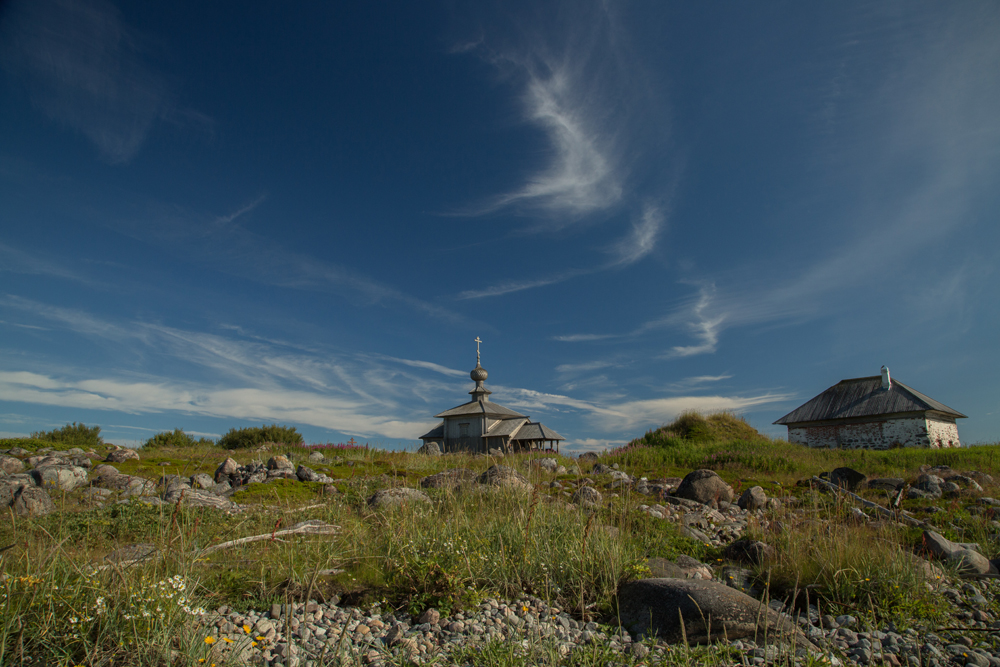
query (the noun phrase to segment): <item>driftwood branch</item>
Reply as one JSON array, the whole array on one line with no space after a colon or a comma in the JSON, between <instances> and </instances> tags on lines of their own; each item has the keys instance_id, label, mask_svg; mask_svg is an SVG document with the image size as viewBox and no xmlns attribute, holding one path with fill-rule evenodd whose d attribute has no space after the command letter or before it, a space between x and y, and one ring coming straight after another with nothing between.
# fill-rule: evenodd
<instances>
[{"instance_id":1,"label":"driftwood branch","mask_svg":"<svg viewBox=\"0 0 1000 667\"><path fill-rule=\"evenodd\" d=\"M279 530L259 535L245 537L210 546L200 551L198 556L203 556L217 551L244 544L298 534L312 535L333 534L340 530L339 526L322 523L303 522L287 529Z\"/></svg>"},{"instance_id":2,"label":"driftwood branch","mask_svg":"<svg viewBox=\"0 0 1000 667\"><path fill-rule=\"evenodd\" d=\"M901 519L910 525L926 528L931 528L928 524L913 517L901 509L898 513L887 509L876 503L869 501L826 480L813 476L812 481L821 485L835 493L845 495L857 503L874 510L881 515L894 520Z\"/></svg>"}]
</instances>

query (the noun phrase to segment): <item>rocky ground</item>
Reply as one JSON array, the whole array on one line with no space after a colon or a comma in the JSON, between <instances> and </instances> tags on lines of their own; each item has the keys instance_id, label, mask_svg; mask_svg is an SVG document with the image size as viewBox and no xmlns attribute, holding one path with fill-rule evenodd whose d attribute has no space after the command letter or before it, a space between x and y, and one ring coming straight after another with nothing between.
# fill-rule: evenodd
<instances>
[{"instance_id":1,"label":"rocky ground","mask_svg":"<svg viewBox=\"0 0 1000 667\"><path fill-rule=\"evenodd\" d=\"M794 494L770 499L761 486L751 487L738 496L714 471L696 470L682 478L646 479L584 458L568 470L552 458L540 458L529 464L561 478L546 482L546 499L585 511L626 492L640 498L634 509L658 520L675 522L684 536L724 549L725 563L704 564L689 557L649 560L652 578L624 585L614 622L583 621L533 596L515 600L485 599L475 608L443 618L432 608L416 619L390 610L339 607L335 601L302 603L239 614L224 607L201 618L207 642L219 653L231 653L253 664L319 666L329 656L347 653L373 666L407 658L416 663L443 660L460 649L496 641L527 651L540 642L562 655L602 648L620 654L625 662L665 659L684 644L713 641L723 662L745 664L826 662L831 664L941 666L947 664L1000 665L1000 623L994 619L1000 588L996 558L991 561L976 544L951 543L928 525L923 525L924 558L940 603L950 621L944 628L868 627L851 615L831 617L813 606L789 614L780 601L761 600L747 568L769 557L769 545L742 538L750 522L767 528L780 510L794 517L800 501ZM214 475L164 476L155 480L121 473L114 465L140 455L129 449L112 450L102 462L83 450L29 452L15 449L0 455L0 502L19 516L39 516L55 510L50 491L77 492L88 503L134 502L201 506L236 514L244 509L230 499L236 490L280 479L324 483L335 496L334 479L280 455L243 465L228 457L218 465ZM960 473L941 467L927 470L909 483L902 479L870 479L845 467L803 484L854 502L847 492L876 487L899 499L954 498L974 514L993 513L1000 502L983 495L983 484L994 484L990 475L975 471ZM456 468L423 478L418 488L396 487L380 489L367 500L373 510L401 503L431 503L426 488L496 487L537 488L512 466L494 465L482 473ZM922 522L891 507L878 512L860 503L852 511L857 522L883 521L888 517L917 526ZM701 627L690 603L716 620L716 628ZM318 466L327 460L315 451L308 460ZM683 631L675 614L687 609Z\"/></svg>"}]
</instances>

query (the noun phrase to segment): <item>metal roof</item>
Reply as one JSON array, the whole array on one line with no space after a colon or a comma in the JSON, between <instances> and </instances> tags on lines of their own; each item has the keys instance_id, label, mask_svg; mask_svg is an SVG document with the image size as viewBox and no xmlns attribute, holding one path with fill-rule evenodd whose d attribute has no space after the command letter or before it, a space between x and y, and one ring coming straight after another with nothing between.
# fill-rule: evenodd
<instances>
[{"instance_id":1,"label":"metal roof","mask_svg":"<svg viewBox=\"0 0 1000 667\"><path fill-rule=\"evenodd\" d=\"M966 416L894 379L888 390L883 389L881 376L847 379L840 382L773 423L786 425L798 423L864 417L873 417L897 413L936 411L957 418L965 418Z\"/></svg>"},{"instance_id":2,"label":"metal roof","mask_svg":"<svg viewBox=\"0 0 1000 667\"><path fill-rule=\"evenodd\" d=\"M525 423L526 418L511 418L498 421L491 425L486 433L481 437L491 437L509 435L515 432Z\"/></svg>"},{"instance_id":3,"label":"metal roof","mask_svg":"<svg viewBox=\"0 0 1000 667\"><path fill-rule=\"evenodd\" d=\"M564 440L566 439L551 429L538 422L528 422L512 436L512 440Z\"/></svg>"},{"instance_id":4,"label":"metal roof","mask_svg":"<svg viewBox=\"0 0 1000 667\"><path fill-rule=\"evenodd\" d=\"M420 437L420 439L440 439L444 437L444 422L442 422L433 429L426 434Z\"/></svg>"},{"instance_id":5,"label":"metal roof","mask_svg":"<svg viewBox=\"0 0 1000 667\"><path fill-rule=\"evenodd\" d=\"M439 414L435 415L435 418L442 418L469 415L483 415L502 418L526 418L526 416L498 404L485 400L474 400L453 408Z\"/></svg>"}]
</instances>

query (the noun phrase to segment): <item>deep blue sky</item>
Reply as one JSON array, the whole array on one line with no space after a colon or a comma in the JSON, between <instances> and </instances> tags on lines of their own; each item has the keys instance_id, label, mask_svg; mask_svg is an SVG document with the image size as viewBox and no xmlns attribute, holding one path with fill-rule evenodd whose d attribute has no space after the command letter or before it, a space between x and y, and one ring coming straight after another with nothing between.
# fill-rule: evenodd
<instances>
[{"instance_id":1,"label":"deep blue sky","mask_svg":"<svg viewBox=\"0 0 1000 667\"><path fill-rule=\"evenodd\" d=\"M0 430L17 436L77 421L101 425L108 440L131 444L173 427L216 436L235 426L275 422L296 425L310 442L348 439L407 447L435 423L431 415L467 400L478 335L494 400L546 422L579 450L615 446L690 409L739 411L769 435L785 434L771 422L841 379L876 374L885 363L896 378L970 416L959 425L963 442L1000 441L1000 284L995 270L1000 250L1000 5L994 2L774 3L391 3L109 2L102 0L19 0L0 3Z\"/></svg>"}]
</instances>

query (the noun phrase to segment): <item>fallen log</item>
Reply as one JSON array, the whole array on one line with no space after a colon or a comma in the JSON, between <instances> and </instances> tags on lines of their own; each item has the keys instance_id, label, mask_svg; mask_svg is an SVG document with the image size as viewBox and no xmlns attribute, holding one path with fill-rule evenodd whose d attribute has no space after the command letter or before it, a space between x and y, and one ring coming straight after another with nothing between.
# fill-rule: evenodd
<instances>
[{"instance_id":1,"label":"fallen log","mask_svg":"<svg viewBox=\"0 0 1000 667\"><path fill-rule=\"evenodd\" d=\"M210 546L198 552L198 556L204 556L217 551L244 544L298 534L312 535L333 534L340 530L338 526L312 520L299 523L289 528L258 535L245 537Z\"/></svg>"},{"instance_id":2,"label":"fallen log","mask_svg":"<svg viewBox=\"0 0 1000 667\"><path fill-rule=\"evenodd\" d=\"M833 492L839 495L845 495L857 503L863 506L874 510L879 514L893 520L901 519L910 525L925 528L933 528L932 526L911 516L903 510L898 510L894 512L874 502L867 500L828 481L815 476L813 476L812 481L821 485Z\"/></svg>"}]
</instances>

